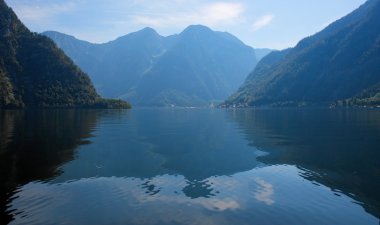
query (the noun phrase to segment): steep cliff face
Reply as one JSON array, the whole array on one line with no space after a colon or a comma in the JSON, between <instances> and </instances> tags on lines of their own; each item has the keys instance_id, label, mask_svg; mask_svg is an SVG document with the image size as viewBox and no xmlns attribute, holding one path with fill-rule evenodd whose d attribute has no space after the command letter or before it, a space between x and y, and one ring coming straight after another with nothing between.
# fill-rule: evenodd
<instances>
[{"instance_id":1,"label":"steep cliff face","mask_svg":"<svg viewBox=\"0 0 380 225\"><path fill-rule=\"evenodd\" d=\"M259 66L237 92L228 100L226 104L240 104L249 105L319 103L324 104L352 97L380 82L380 0L370 0L352 13L330 25L322 31L299 42L297 46L287 52L275 53L283 56L280 60L264 68ZM271 54L262 60L268 60L275 55Z\"/></svg>"},{"instance_id":2,"label":"steep cliff face","mask_svg":"<svg viewBox=\"0 0 380 225\"><path fill-rule=\"evenodd\" d=\"M21 22L10 8L6 5L4 1L0 0L0 108L25 107L91 107L103 101L96 92L88 76L84 73L48 38L42 35L30 32Z\"/></svg>"}]
</instances>

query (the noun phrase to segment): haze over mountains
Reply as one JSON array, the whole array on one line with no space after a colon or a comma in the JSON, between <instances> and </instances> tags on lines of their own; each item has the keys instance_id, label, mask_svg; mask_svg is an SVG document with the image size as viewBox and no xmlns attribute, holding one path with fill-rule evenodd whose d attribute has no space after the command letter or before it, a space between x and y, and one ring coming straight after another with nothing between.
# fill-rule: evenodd
<instances>
[{"instance_id":1,"label":"haze over mountains","mask_svg":"<svg viewBox=\"0 0 380 225\"><path fill-rule=\"evenodd\" d=\"M92 44L61 33L49 31L42 33L53 39L73 60L78 65L89 74L99 92L104 96L126 99L136 105L155 106L166 106L170 105L183 106L200 106L223 101L235 91L243 82L248 74L256 66L257 58L254 49L246 45L229 33L213 31L207 27L199 25L192 25L179 34L166 37L159 35L155 30L148 28L126 35L115 40L104 44ZM271 50L265 49L259 49L258 54L261 58Z\"/></svg>"},{"instance_id":2,"label":"haze over mountains","mask_svg":"<svg viewBox=\"0 0 380 225\"><path fill-rule=\"evenodd\" d=\"M100 98L87 75L80 70L50 39L42 35L30 32L20 21L12 10L7 6L3 0L0 0L0 108L22 108L26 107L30 108L41 107L107 107L111 102ZM115 101L114 103L123 105L124 103Z\"/></svg>"},{"instance_id":3,"label":"haze over mountains","mask_svg":"<svg viewBox=\"0 0 380 225\"><path fill-rule=\"evenodd\" d=\"M225 104L230 105L235 104L244 106L267 105L296 105L333 103L339 101L345 104L349 103L360 104L372 103L380 104L380 0L369 0L358 9L341 19L333 23L320 32L299 42L295 48L271 53L260 62L241 87Z\"/></svg>"}]
</instances>

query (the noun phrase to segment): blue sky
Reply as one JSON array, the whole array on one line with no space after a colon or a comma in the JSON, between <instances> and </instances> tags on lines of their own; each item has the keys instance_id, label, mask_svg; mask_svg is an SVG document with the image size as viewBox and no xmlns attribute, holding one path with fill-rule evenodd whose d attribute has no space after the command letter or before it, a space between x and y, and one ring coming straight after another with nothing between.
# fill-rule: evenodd
<instances>
[{"instance_id":1,"label":"blue sky","mask_svg":"<svg viewBox=\"0 0 380 225\"><path fill-rule=\"evenodd\" d=\"M21 20L33 31L38 32L49 30L54 30L73 35L80 39L98 43L110 41L118 37L141 29L145 27L152 27L164 36L180 32L190 24L205 24L215 30L229 32L236 36L249 45L256 47L265 47L277 49L281 49L294 46L298 41L319 31L327 25L352 11L365 2L365 0L233 0L226 1L198 0L59 0L6 0L7 4L12 7Z\"/></svg>"}]
</instances>

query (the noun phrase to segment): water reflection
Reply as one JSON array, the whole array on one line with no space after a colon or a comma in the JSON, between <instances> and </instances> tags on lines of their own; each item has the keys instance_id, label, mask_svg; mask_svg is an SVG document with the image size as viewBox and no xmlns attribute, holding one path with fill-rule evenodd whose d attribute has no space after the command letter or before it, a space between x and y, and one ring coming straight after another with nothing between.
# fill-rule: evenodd
<instances>
[{"instance_id":1,"label":"water reflection","mask_svg":"<svg viewBox=\"0 0 380 225\"><path fill-rule=\"evenodd\" d=\"M238 123L250 144L271 153L259 158L259 160L267 164L280 164L295 165L304 170L300 175L318 184L323 184L329 187L334 191L346 194L361 202L367 211L379 217L380 213L380 168L379 160L380 156L380 111L376 110L348 109L338 109L334 110L324 109L252 109L248 110L229 111L230 118Z\"/></svg>"},{"instance_id":2,"label":"water reflection","mask_svg":"<svg viewBox=\"0 0 380 225\"><path fill-rule=\"evenodd\" d=\"M3 211L8 211L6 220L10 219L9 214L16 215L13 211L22 214L23 210L19 210L17 201L12 200L13 207L9 207L9 200L14 198L23 199L25 194L32 188L39 185L33 181L42 181L54 184L70 183L88 178L109 177L128 177L141 179L142 183L137 186L145 193L154 196L160 193L163 183L155 184L151 181L158 176L168 175L177 175L184 176L181 180L182 187L172 193L184 195L190 199L215 197L219 193L218 186L209 184L209 178L216 176L232 175L242 171L248 171L261 164L255 159L261 152L247 145L234 130L234 124L221 122L226 118L224 112L205 110L193 111L158 109L147 109L136 111L88 111L84 110L44 111L25 112L21 111L2 111L2 129L7 130L2 134L1 163L2 167L3 193L9 193L3 199ZM29 188L17 190L19 186ZM28 183L34 184L28 187Z\"/></svg>"},{"instance_id":3,"label":"water reflection","mask_svg":"<svg viewBox=\"0 0 380 225\"><path fill-rule=\"evenodd\" d=\"M0 133L1 199L2 215L7 222L14 216L13 224L49 224L53 223L80 224L289 224L377 224L379 220L364 211L361 205L369 212L378 216L379 194L375 193L379 185L378 151L380 119L376 111L283 110L275 109L225 111L204 109L135 109L131 111L96 111L81 110L24 112L16 111L0 111Z\"/></svg>"},{"instance_id":4,"label":"water reflection","mask_svg":"<svg viewBox=\"0 0 380 225\"><path fill-rule=\"evenodd\" d=\"M201 181L194 180L192 181L187 181L187 186L183 188L183 192L186 196L191 198L193 199L201 197L203 197L209 198L216 195L211 192L213 192L212 185L208 183L209 182L205 180Z\"/></svg>"},{"instance_id":5,"label":"water reflection","mask_svg":"<svg viewBox=\"0 0 380 225\"><path fill-rule=\"evenodd\" d=\"M11 115L8 113L4 112L0 110L0 154L4 154L6 150L6 148L11 139L13 133L15 120L16 115Z\"/></svg>"},{"instance_id":6,"label":"water reflection","mask_svg":"<svg viewBox=\"0 0 380 225\"><path fill-rule=\"evenodd\" d=\"M0 140L0 167L1 217L1 221L7 221L11 220L11 216L5 212L12 195L18 186L23 185L31 181L51 179L61 173L57 168L62 164L74 159L74 150L78 145L87 144L86 139L90 137L90 133L98 118L98 114L92 112L81 110L82 111L66 110L61 111L53 110L46 111L32 111L28 112L20 111L0 111L0 127L1 131Z\"/></svg>"},{"instance_id":7,"label":"water reflection","mask_svg":"<svg viewBox=\"0 0 380 225\"><path fill-rule=\"evenodd\" d=\"M16 219L13 224L53 224L57 221L67 224L223 224L240 224L245 225L257 223L262 224L345 224L377 224L376 219L365 213L359 205L352 204L352 199L345 196L336 196L324 186L316 186L296 174L300 171L295 167L291 166L273 166L260 168L230 176L209 177L209 183L213 189L215 187L222 191L211 198L189 198L181 191L188 185L183 176L164 175L150 178L148 186L145 179L110 177L89 178L57 184L48 184L33 182L23 186L12 203L11 209L14 210ZM160 191L154 195L151 191L160 186Z\"/></svg>"},{"instance_id":8,"label":"water reflection","mask_svg":"<svg viewBox=\"0 0 380 225\"><path fill-rule=\"evenodd\" d=\"M225 114L221 111L200 110L196 111L191 110L146 109L132 112L118 117L107 117L100 121L99 127L112 125L111 129L99 129L94 132L94 138L89 139L94 143L89 146L81 146L75 161L71 161L62 167L63 174L51 182L64 182L68 180L96 177L108 177L112 176L123 177L148 178L166 174L183 175L187 181L188 185L183 191L191 198L204 197L210 197L213 190L205 183L208 177L223 175L232 175L238 172L247 171L254 168L260 164L255 157L263 153L247 145L234 130L234 124L221 122L225 119Z\"/></svg>"}]
</instances>

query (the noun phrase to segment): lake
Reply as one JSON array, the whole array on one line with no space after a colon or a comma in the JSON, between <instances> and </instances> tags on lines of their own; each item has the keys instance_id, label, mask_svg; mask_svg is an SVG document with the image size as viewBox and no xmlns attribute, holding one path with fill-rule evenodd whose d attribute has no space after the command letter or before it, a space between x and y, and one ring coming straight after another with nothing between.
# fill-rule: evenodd
<instances>
[{"instance_id":1,"label":"lake","mask_svg":"<svg viewBox=\"0 0 380 225\"><path fill-rule=\"evenodd\" d=\"M287 224L314 225L329 224L378 225L380 216L380 111L371 109L322 109L316 108L294 109L235 109L136 108L131 110L70 110L0 111L0 203L1 223L6 224L145 224L157 225L202 224L233 225L255 224L264 225Z\"/></svg>"}]
</instances>

